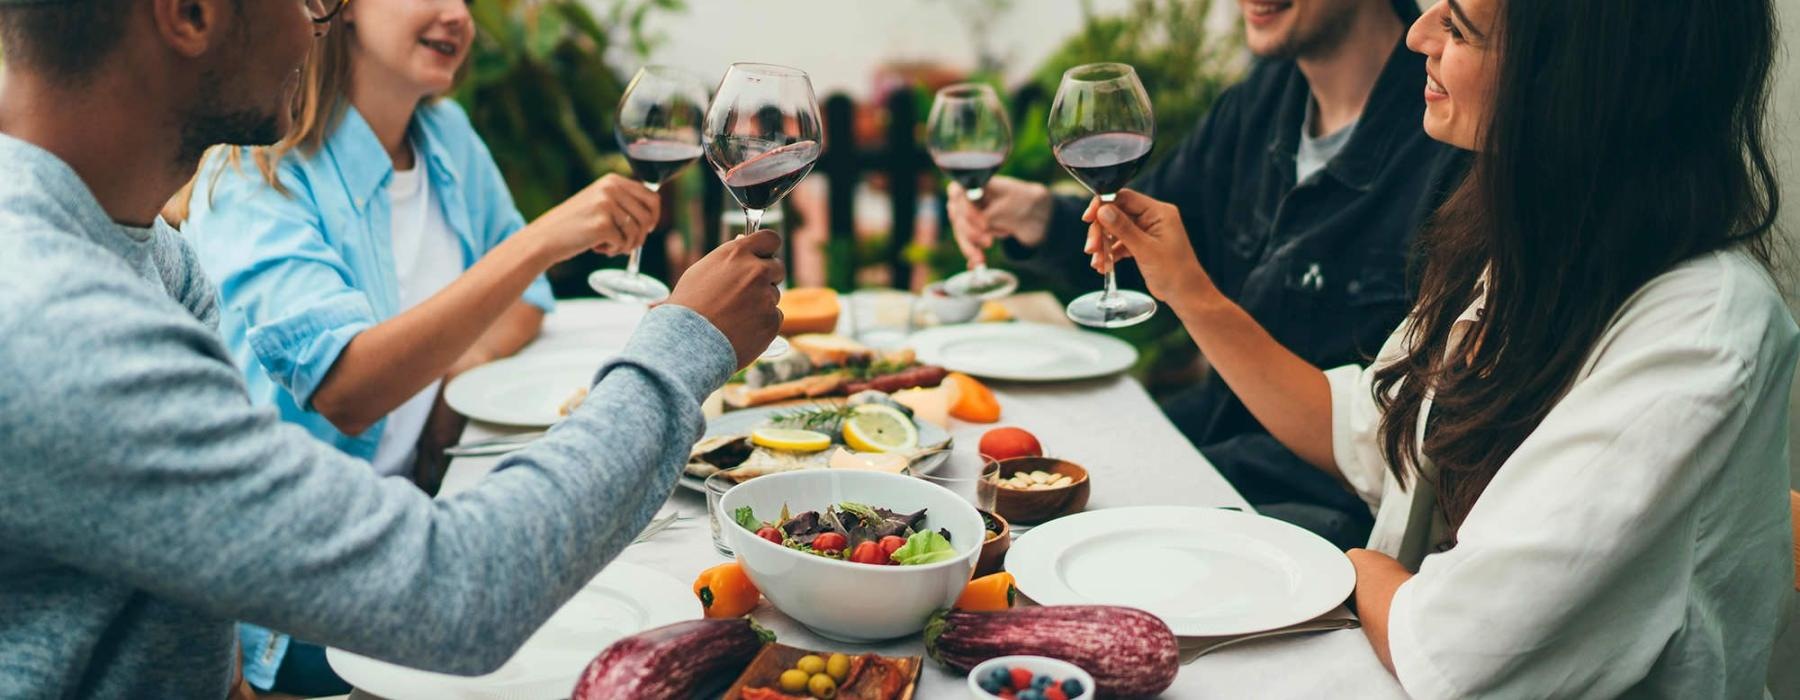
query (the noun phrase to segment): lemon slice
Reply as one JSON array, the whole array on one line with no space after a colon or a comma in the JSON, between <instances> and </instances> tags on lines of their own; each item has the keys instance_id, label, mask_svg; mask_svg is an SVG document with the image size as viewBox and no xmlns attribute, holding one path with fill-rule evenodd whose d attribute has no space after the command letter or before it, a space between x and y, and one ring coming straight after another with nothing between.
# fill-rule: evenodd
<instances>
[{"instance_id":1,"label":"lemon slice","mask_svg":"<svg viewBox=\"0 0 1800 700\"><path fill-rule=\"evenodd\" d=\"M750 439L753 444L767 449L791 452L808 453L820 452L830 447L832 443L830 436L815 431L788 429L767 428L752 431Z\"/></svg>"},{"instance_id":2,"label":"lemon slice","mask_svg":"<svg viewBox=\"0 0 1800 700\"><path fill-rule=\"evenodd\" d=\"M891 407L877 404L857 406L843 425L844 442L853 449L862 452L881 453L912 449L917 447L919 440L917 428L913 421L903 413Z\"/></svg>"}]
</instances>

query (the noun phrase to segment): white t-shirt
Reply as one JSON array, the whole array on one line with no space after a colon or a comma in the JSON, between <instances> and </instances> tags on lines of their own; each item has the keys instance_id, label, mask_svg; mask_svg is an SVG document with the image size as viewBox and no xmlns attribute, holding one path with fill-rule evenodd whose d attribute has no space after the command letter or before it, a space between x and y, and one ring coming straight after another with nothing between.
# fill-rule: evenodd
<instances>
[{"instance_id":1,"label":"white t-shirt","mask_svg":"<svg viewBox=\"0 0 1800 700\"><path fill-rule=\"evenodd\" d=\"M447 286L465 272L461 246L443 215L438 197L431 189L419 156L415 154L413 170L394 172L387 188L391 203L391 245L399 294L399 310L403 312L419 304ZM371 465L380 475L412 475L417 443L440 387L441 381L434 382L389 414Z\"/></svg>"},{"instance_id":2,"label":"white t-shirt","mask_svg":"<svg viewBox=\"0 0 1800 700\"><path fill-rule=\"evenodd\" d=\"M1792 585L1791 533L1788 509L1788 395L1800 346L1800 333L1769 276L1753 259L1735 250L1701 256L1655 278L1628 299L1599 339L1570 390L1506 461L1461 523L1454 549L1428 556L1392 600L1388 643L1400 683L1414 698L1503 697L1761 698L1771 649ZM1334 459L1347 480L1378 511L1369 547L1398 557L1416 527L1429 489L1405 489L1390 472L1377 440L1381 412L1372 394L1373 370L1350 366L1327 371L1332 394ZM1376 367L1402 358L1407 331L1404 325L1379 353ZM1484 312L1485 289L1457 323L1465 328Z\"/></svg>"}]
</instances>

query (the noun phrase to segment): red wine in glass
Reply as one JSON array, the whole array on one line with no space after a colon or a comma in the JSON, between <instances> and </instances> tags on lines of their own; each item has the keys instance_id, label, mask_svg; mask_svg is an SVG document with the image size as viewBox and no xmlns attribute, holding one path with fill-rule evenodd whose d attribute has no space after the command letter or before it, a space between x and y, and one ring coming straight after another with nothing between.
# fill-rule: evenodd
<instances>
[{"instance_id":1,"label":"red wine in glass","mask_svg":"<svg viewBox=\"0 0 1800 700\"><path fill-rule=\"evenodd\" d=\"M947 176L967 190L980 190L987 182L1002 166L1007 156L1006 152L957 151L934 154L934 162Z\"/></svg>"},{"instance_id":2,"label":"red wine in glass","mask_svg":"<svg viewBox=\"0 0 1800 700\"><path fill-rule=\"evenodd\" d=\"M979 83L962 83L944 87L937 92L927 122L927 145L935 163L950 179L958 184L971 205L981 208L987 183L1003 164L1012 146L1011 126L1006 110L993 86ZM983 300L1003 298L1017 289L1018 276L1004 270L990 270L983 259L977 259L969 269L945 279L944 290L953 296L978 298Z\"/></svg>"},{"instance_id":3,"label":"red wine in glass","mask_svg":"<svg viewBox=\"0 0 1800 700\"><path fill-rule=\"evenodd\" d=\"M747 232L759 230L765 211L775 206L810 173L825 144L818 103L808 75L802 70L770 64L734 63L722 78L705 118L704 133L705 155L726 188L743 208ZM789 351L789 343L777 335L763 357L779 356Z\"/></svg>"},{"instance_id":4,"label":"red wine in glass","mask_svg":"<svg viewBox=\"0 0 1800 700\"><path fill-rule=\"evenodd\" d=\"M1047 128L1055 158L1101 202L1112 202L1142 166L1152 149L1155 126L1151 104L1134 68L1120 62L1080 65L1065 72L1049 114ZM1155 314L1157 301L1142 292L1118 289L1116 268L1108 265L1101 291L1086 294L1071 301L1065 309L1070 320L1089 327L1116 328L1139 324ZM1111 239L1103 236L1102 254L1110 258Z\"/></svg>"},{"instance_id":5,"label":"red wine in glass","mask_svg":"<svg viewBox=\"0 0 1800 700\"><path fill-rule=\"evenodd\" d=\"M703 150L699 144L667 140L645 139L636 141L625 146L624 153L631 167L634 177L653 190L671 179L702 156Z\"/></svg>"},{"instance_id":6,"label":"red wine in glass","mask_svg":"<svg viewBox=\"0 0 1800 700\"><path fill-rule=\"evenodd\" d=\"M778 202L809 174L817 160L820 150L818 142L807 140L781 146L752 157L726 171L722 177L723 183L744 208L759 211L766 210Z\"/></svg>"},{"instance_id":7,"label":"red wine in glass","mask_svg":"<svg viewBox=\"0 0 1800 700\"><path fill-rule=\"evenodd\" d=\"M615 123L615 136L636 178L651 192L656 192L702 155L702 122L708 102L707 86L698 77L673 67L652 65L641 68L633 78L621 98ZM589 286L606 297L627 302L652 303L666 298L671 291L665 283L641 272L642 248L631 250L625 269L606 268L594 271L588 278Z\"/></svg>"},{"instance_id":8,"label":"red wine in glass","mask_svg":"<svg viewBox=\"0 0 1800 700\"><path fill-rule=\"evenodd\" d=\"M1080 137L1056 149L1056 158L1074 177L1094 193L1104 196L1114 194L1125 187L1148 159L1152 149L1153 139L1142 134L1119 132L1104 132Z\"/></svg>"}]
</instances>

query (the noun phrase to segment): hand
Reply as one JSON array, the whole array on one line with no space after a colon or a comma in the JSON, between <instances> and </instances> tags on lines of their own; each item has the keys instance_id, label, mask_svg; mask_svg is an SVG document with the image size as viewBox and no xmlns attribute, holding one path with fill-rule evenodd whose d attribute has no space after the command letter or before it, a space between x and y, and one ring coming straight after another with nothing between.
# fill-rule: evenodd
<instances>
[{"instance_id":1,"label":"hand","mask_svg":"<svg viewBox=\"0 0 1800 700\"><path fill-rule=\"evenodd\" d=\"M1082 219L1091 223L1085 251L1093 255L1093 267L1100 272L1106 272L1118 258L1135 257L1151 295L1171 304L1194 295L1216 294L1217 290L1196 257L1178 208L1127 188L1119 192L1114 202L1108 204L1094 199ZM1110 239L1110 244L1104 255L1101 246Z\"/></svg>"},{"instance_id":2,"label":"hand","mask_svg":"<svg viewBox=\"0 0 1800 700\"><path fill-rule=\"evenodd\" d=\"M771 230L763 229L720 246L685 271L666 302L691 309L703 316L726 336L736 353L738 369L747 366L764 352L779 330L783 317L776 305L781 295L777 285L787 277L784 264L775 257L780 248L781 238Z\"/></svg>"},{"instance_id":3,"label":"hand","mask_svg":"<svg viewBox=\"0 0 1800 700\"><path fill-rule=\"evenodd\" d=\"M660 198L638 181L615 174L608 174L591 184L526 227L524 233L542 241L555 261L563 261L587 249L606 255L624 254L640 246L657 223L660 215Z\"/></svg>"},{"instance_id":4,"label":"hand","mask_svg":"<svg viewBox=\"0 0 1800 700\"><path fill-rule=\"evenodd\" d=\"M1027 247L1035 247L1042 244L1046 237L1052 209L1052 197L1047 187L1000 175L991 179L983 188L983 198L979 203L971 202L961 185L951 183L948 193L948 211L958 246L971 264L985 264L985 251L1000 239L1012 237Z\"/></svg>"}]
</instances>

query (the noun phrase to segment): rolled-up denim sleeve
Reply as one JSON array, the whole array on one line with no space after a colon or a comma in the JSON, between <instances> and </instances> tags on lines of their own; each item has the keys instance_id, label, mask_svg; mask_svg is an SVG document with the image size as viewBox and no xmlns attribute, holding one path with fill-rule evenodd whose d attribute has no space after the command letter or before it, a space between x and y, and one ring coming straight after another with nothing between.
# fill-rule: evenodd
<instances>
[{"instance_id":1,"label":"rolled-up denim sleeve","mask_svg":"<svg viewBox=\"0 0 1800 700\"><path fill-rule=\"evenodd\" d=\"M366 293L357 288L346 260L325 240L320 215L310 196L311 188L296 168L279 171L285 193L267 185L255 168L213 164L208 169L223 167L212 186L196 188L189 221L183 227L206 273L215 281L225 314L239 316L255 361L302 406L307 405L350 340L379 321ZM214 172L206 172L200 181L206 184Z\"/></svg>"}]
</instances>

